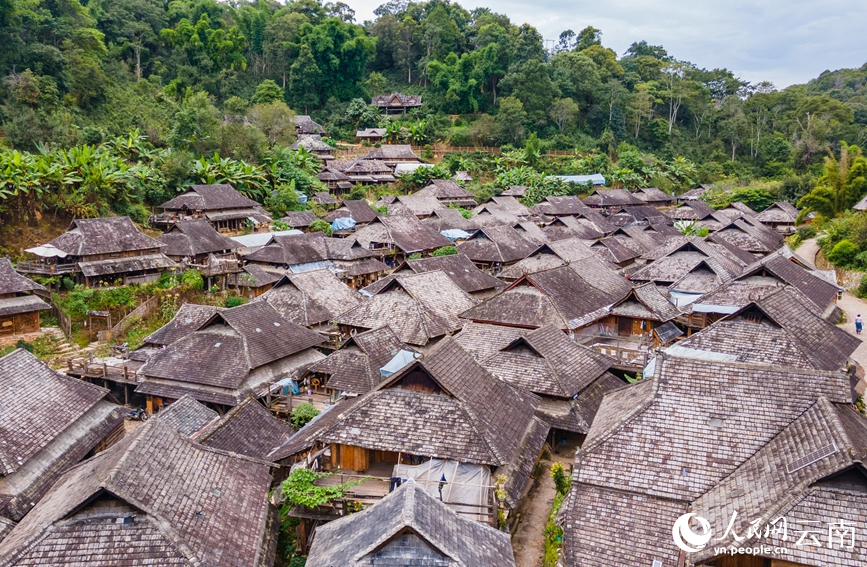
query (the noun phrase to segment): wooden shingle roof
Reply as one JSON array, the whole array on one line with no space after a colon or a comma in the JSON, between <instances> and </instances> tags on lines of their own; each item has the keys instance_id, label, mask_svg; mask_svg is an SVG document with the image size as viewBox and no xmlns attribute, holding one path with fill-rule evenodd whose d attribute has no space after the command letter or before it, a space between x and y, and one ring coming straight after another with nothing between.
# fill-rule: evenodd
<instances>
[{"instance_id":1,"label":"wooden shingle roof","mask_svg":"<svg viewBox=\"0 0 867 567\"><path fill-rule=\"evenodd\" d=\"M17 273L10 262L9 258L0 257L0 295L7 294L14 294L35 291L46 291L43 286Z\"/></svg>"},{"instance_id":2,"label":"wooden shingle roof","mask_svg":"<svg viewBox=\"0 0 867 567\"><path fill-rule=\"evenodd\" d=\"M27 516L0 544L0 562L2 566L37 564L115 565L119 563L173 565L219 565L229 567L264 567L272 564L277 533L276 510L267 501L271 478L268 464L202 446L184 437L170 426L154 419L140 426L121 442L67 472Z\"/></svg>"},{"instance_id":3,"label":"wooden shingle roof","mask_svg":"<svg viewBox=\"0 0 867 567\"><path fill-rule=\"evenodd\" d=\"M313 270L308 272L284 275L271 289L261 296L260 300L268 303L284 317L302 326L312 326L330 320L339 315L360 305L362 298L358 293L340 280L329 270Z\"/></svg>"},{"instance_id":4,"label":"wooden shingle roof","mask_svg":"<svg viewBox=\"0 0 867 567\"><path fill-rule=\"evenodd\" d=\"M642 205L644 202L625 189L595 189L589 196L583 199L583 203L588 206L601 207L630 206L631 205Z\"/></svg>"},{"instance_id":5,"label":"wooden shingle roof","mask_svg":"<svg viewBox=\"0 0 867 567\"><path fill-rule=\"evenodd\" d=\"M171 320L145 339L143 343L161 346L169 345L188 335L199 328L215 314L222 309L214 306L183 303Z\"/></svg>"},{"instance_id":6,"label":"wooden shingle roof","mask_svg":"<svg viewBox=\"0 0 867 567\"><path fill-rule=\"evenodd\" d=\"M474 199L474 195L462 187L455 181L451 179L433 179L428 186L414 193L414 195L421 196L431 196L441 200L460 200L458 199L470 200Z\"/></svg>"},{"instance_id":7,"label":"wooden shingle roof","mask_svg":"<svg viewBox=\"0 0 867 567\"><path fill-rule=\"evenodd\" d=\"M73 220L67 231L48 243L72 256L84 256L163 248L162 243L140 232L134 225L129 217L115 217Z\"/></svg>"},{"instance_id":8,"label":"wooden shingle roof","mask_svg":"<svg viewBox=\"0 0 867 567\"><path fill-rule=\"evenodd\" d=\"M334 565L425 565L495 567L513 567L515 563L509 535L481 523L461 516L425 491L421 485L411 479L373 506L363 511L319 527L307 561L308 567L330 567Z\"/></svg>"},{"instance_id":9,"label":"wooden shingle roof","mask_svg":"<svg viewBox=\"0 0 867 567\"><path fill-rule=\"evenodd\" d=\"M324 217L324 221L331 222L340 218L352 218L356 223L365 224L371 222L377 218L378 213L370 207L366 200L344 200L339 207Z\"/></svg>"},{"instance_id":10,"label":"wooden shingle roof","mask_svg":"<svg viewBox=\"0 0 867 567\"><path fill-rule=\"evenodd\" d=\"M396 216L381 216L366 226L362 227L355 232L355 239L363 246L369 248L371 244L383 244L392 245L398 248L406 254L435 250L444 246L452 245L452 241L429 228L412 215L398 215Z\"/></svg>"},{"instance_id":11,"label":"wooden shingle roof","mask_svg":"<svg viewBox=\"0 0 867 567\"><path fill-rule=\"evenodd\" d=\"M474 262L497 263L507 263L516 262L532 254L539 247L524 239L515 229L507 225L493 226L483 228L473 236L457 246L458 251Z\"/></svg>"},{"instance_id":12,"label":"wooden shingle roof","mask_svg":"<svg viewBox=\"0 0 867 567\"><path fill-rule=\"evenodd\" d=\"M477 267L464 254L453 254L445 256L409 260L394 270L393 274L408 271L415 273L422 273L436 271L442 271L461 289L470 294L483 291L494 290L504 287L506 284L497 278L484 272ZM392 278L387 276L364 288L365 292L374 294L388 285Z\"/></svg>"},{"instance_id":13,"label":"wooden shingle roof","mask_svg":"<svg viewBox=\"0 0 867 567\"><path fill-rule=\"evenodd\" d=\"M161 252L170 256L191 257L202 254L217 253L234 250L240 247L238 243L216 231L208 221L204 220L177 221L165 234L160 236L157 240L165 245Z\"/></svg>"},{"instance_id":14,"label":"wooden shingle roof","mask_svg":"<svg viewBox=\"0 0 867 567\"><path fill-rule=\"evenodd\" d=\"M195 184L189 186L188 191L162 204L161 208L165 210L180 210L184 208L193 211L214 211L226 209L243 209L260 206L257 202L244 196L229 184L213 184L199 185Z\"/></svg>"},{"instance_id":15,"label":"wooden shingle roof","mask_svg":"<svg viewBox=\"0 0 867 567\"><path fill-rule=\"evenodd\" d=\"M786 201L782 201L774 203L762 212L757 214L755 218L758 222L765 223L794 223L799 213L798 209Z\"/></svg>"},{"instance_id":16,"label":"wooden shingle roof","mask_svg":"<svg viewBox=\"0 0 867 567\"><path fill-rule=\"evenodd\" d=\"M193 438L204 446L258 459L266 459L268 454L276 447L281 445L295 432L288 423L274 417L266 408L253 398L249 398L229 411L217 421L211 424Z\"/></svg>"},{"instance_id":17,"label":"wooden shingle roof","mask_svg":"<svg viewBox=\"0 0 867 567\"><path fill-rule=\"evenodd\" d=\"M317 219L316 215L310 210L305 210L303 211L289 211L279 220L294 228L303 228L307 227Z\"/></svg>"},{"instance_id":18,"label":"wooden shingle roof","mask_svg":"<svg viewBox=\"0 0 867 567\"><path fill-rule=\"evenodd\" d=\"M186 395L160 410L157 416L159 420L175 428L178 432L187 437L192 437L197 433L203 430L209 425L220 419L219 413L200 403L190 396Z\"/></svg>"}]
</instances>

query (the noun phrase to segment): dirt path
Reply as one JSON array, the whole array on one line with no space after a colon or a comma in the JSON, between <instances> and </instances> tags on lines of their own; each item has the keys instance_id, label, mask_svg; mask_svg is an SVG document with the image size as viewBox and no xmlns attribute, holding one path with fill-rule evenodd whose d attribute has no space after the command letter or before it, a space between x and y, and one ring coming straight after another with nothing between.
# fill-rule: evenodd
<instances>
[{"instance_id":1,"label":"dirt path","mask_svg":"<svg viewBox=\"0 0 867 567\"><path fill-rule=\"evenodd\" d=\"M861 314L863 318L867 318L867 302L858 298L846 291L837 304L845 313L845 322L839 326L851 334L856 335L854 321L857 315ZM863 342L863 337L867 337L867 331L863 331L861 344L851 356L860 366L856 374L861 379L855 389L859 395L864 395L867 388L867 381L865 381L864 369L867 368L867 343ZM802 243L795 253L815 265L815 257L819 250L815 239L808 239Z\"/></svg>"},{"instance_id":2,"label":"dirt path","mask_svg":"<svg viewBox=\"0 0 867 567\"><path fill-rule=\"evenodd\" d=\"M555 485L550 473L551 461L540 461L545 466L539 477L535 482L528 496L530 503L522 522L512 540L516 563L517 567L537 567L541 566L544 553L544 530L556 493Z\"/></svg>"}]
</instances>

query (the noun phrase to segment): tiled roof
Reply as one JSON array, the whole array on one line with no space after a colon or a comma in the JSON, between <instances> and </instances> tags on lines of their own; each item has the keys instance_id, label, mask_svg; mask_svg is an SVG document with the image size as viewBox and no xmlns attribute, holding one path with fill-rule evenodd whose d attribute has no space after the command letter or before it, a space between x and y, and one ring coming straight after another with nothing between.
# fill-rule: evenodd
<instances>
[{"instance_id":1,"label":"tiled roof","mask_svg":"<svg viewBox=\"0 0 867 567\"><path fill-rule=\"evenodd\" d=\"M639 188L634 194L635 197L645 202L669 202L674 200L674 197L655 187Z\"/></svg>"},{"instance_id":2,"label":"tiled roof","mask_svg":"<svg viewBox=\"0 0 867 567\"><path fill-rule=\"evenodd\" d=\"M454 336L455 341L478 361L482 361L494 355L520 337L533 331L516 327L470 322L466 322L460 333Z\"/></svg>"},{"instance_id":3,"label":"tiled roof","mask_svg":"<svg viewBox=\"0 0 867 567\"><path fill-rule=\"evenodd\" d=\"M17 273L8 258L4 257L0 259L0 295L6 294L21 293L33 291L46 291L43 286Z\"/></svg>"},{"instance_id":4,"label":"tiled roof","mask_svg":"<svg viewBox=\"0 0 867 567\"><path fill-rule=\"evenodd\" d=\"M640 205L644 202L625 189L596 189L587 197L583 201L584 205L606 207L630 205Z\"/></svg>"},{"instance_id":5,"label":"tiled roof","mask_svg":"<svg viewBox=\"0 0 867 567\"><path fill-rule=\"evenodd\" d=\"M411 145L386 144L378 148L372 149L364 158L364 160L380 160L403 159L412 159L417 161L421 161L417 155L412 150Z\"/></svg>"},{"instance_id":6,"label":"tiled roof","mask_svg":"<svg viewBox=\"0 0 867 567\"><path fill-rule=\"evenodd\" d=\"M200 403L190 396L185 396L161 409L157 417L163 422L175 428L178 432L187 437L191 437L221 417L217 412Z\"/></svg>"},{"instance_id":7,"label":"tiled roof","mask_svg":"<svg viewBox=\"0 0 867 567\"><path fill-rule=\"evenodd\" d=\"M680 310L670 302L665 292L652 283L634 286L631 295L612 307L611 311L613 314L643 318L664 322L673 319L679 315Z\"/></svg>"},{"instance_id":8,"label":"tiled roof","mask_svg":"<svg viewBox=\"0 0 867 567\"><path fill-rule=\"evenodd\" d=\"M414 480L410 480L376 504L360 512L319 527L307 560L308 567L330 567L334 565L455 565L481 567L513 567L515 563L509 535L476 521L461 516L429 494Z\"/></svg>"},{"instance_id":9,"label":"tiled roof","mask_svg":"<svg viewBox=\"0 0 867 567\"><path fill-rule=\"evenodd\" d=\"M132 564L249 566L264 567L273 563L276 538L275 510L267 501L271 478L268 464L198 445L155 418L138 427L135 432L107 450L68 471L26 517L0 544L0 565L94 564L113 565L122 562ZM140 545L143 536L149 545Z\"/></svg>"},{"instance_id":10,"label":"tiled roof","mask_svg":"<svg viewBox=\"0 0 867 567\"><path fill-rule=\"evenodd\" d=\"M263 267L257 264L248 264L243 267L243 274L230 274L228 277L228 283L242 287L248 287L255 288L262 287L278 282L283 276L283 274L263 269Z\"/></svg>"},{"instance_id":11,"label":"tiled roof","mask_svg":"<svg viewBox=\"0 0 867 567\"><path fill-rule=\"evenodd\" d=\"M479 269L463 253L444 256L418 259L406 261L406 266L415 273L424 273L434 271L442 271L460 288L467 293L471 293L505 287L505 283ZM365 291L375 293L387 285L389 278L384 278L367 287Z\"/></svg>"},{"instance_id":12,"label":"tiled roof","mask_svg":"<svg viewBox=\"0 0 867 567\"><path fill-rule=\"evenodd\" d=\"M395 216L383 216L356 231L355 238L362 246L369 248L371 243L393 245L407 254L434 250L441 247L453 245L449 239L432 230L422 223L414 215L399 215Z\"/></svg>"},{"instance_id":13,"label":"tiled roof","mask_svg":"<svg viewBox=\"0 0 867 567\"><path fill-rule=\"evenodd\" d=\"M371 104L382 107L397 106L404 107L420 106L422 102L422 95L411 95L395 92L394 93L373 97Z\"/></svg>"},{"instance_id":14,"label":"tiled roof","mask_svg":"<svg viewBox=\"0 0 867 567\"><path fill-rule=\"evenodd\" d=\"M143 340L145 344L168 345L188 335L199 328L215 314L221 310L221 308L208 305L203 305L184 303L169 322Z\"/></svg>"},{"instance_id":15,"label":"tiled roof","mask_svg":"<svg viewBox=\"0 0 867 567\"><path fill-rule=\"evenodd\" d=\"M190 185L188 191L162 204L161 208L168 210L180 210L185 207L192 211L211 211L227 209L235 209L255 207L260 206L257 202L244 196L229 184L211 184L209 185Z\"/></svg>"},{"instance_id":16,"label":"tiled roof","mask_svg":"<svg viewBox=\"0 0 867 567\"><path fill-rule=\"evenodd\" d=\"M524 239L513 227L505 226L487 227L483 228L472 237L457 246L459 252L475 262L509 263L518 261L532 254L538 247Z\"/></svg>"},{"instance_id":17,"label":"tiled roof","mask_svg":"<svg viewBox=\"0 0 867 567\"><path fill-rule=\"evenodd\" d=\"M294 120L297 129L303 134L317 134L324 135L326 132L322 125L316 122L308 115L295 115Z\"/></svg>"},{"instance_id":18,"label":"tiled roof","mask_svg":"<svg viewBox=\"0 0 867 567\"><path fill-rule=\"evenodd\" d=\"M479 228L478 223L473 219L465 219L457 209L445 208L433 210L430 216L422 220L423 224L436 232L441 232L445 230L456 229L472 232Z\"/></svg>"},{"instance_id":19,"label":"tiled roof","mask_svg":"<svg viewBox=\"0 0 867 567\"><path fill-rule=\"evenodd\" d=\"M346 311L354 308L361 304L361 295L341 281L329 270L314 270L297 274L287 274L259 299L269 304L287 319L303 326L311 326L328 321Z\"/></svg>"},{"instance_id":20,"label":"tiled roof","mask_svg":"<svg viewBox=\"0 0 867 567\"><path fill-rule=\"evenodd\" d=\"M321 135L315 134L306 134L299 137L297 141L290 145L289 149L296 151L302 147L311 152L330 152L334 150L334 148L326 143L321 139Z\"/></svg>"},{"instance_id":21,"label":"tiled roof","mask_svg":"<svg viewBox=\"0 0 867 567\"><path fill-rule=\"evenodd\" d=\"M377 218L378 213L370 207L366 200L344 200L339 207L324 217L324 221L331 222L338 219L350 217L357 223L363 224L371 222Z\"/></svg>"},{"instance_id":22,"label":"tiled roof","mask_svg":"<svg viewBox=\"0 0 867 567\"><path fill-rule=\"evenodd\" d=\"M317 218L313 211L307 210L302 211L289 211L279 220L294 228L303 228L308 226L316 220Z\"/></svg>"},{"instance_id":23,"label":"tiled roof","mask_svg":"<svg viewBox=\"0 0 867 567\"><path fill-rule=\"evenodd\" d=\"M550 242L576 238L590 241L601 237L604 235L601 231L597 230L593 224L585 219L581 219L571 216L561 216L556 218L540 230Z\"/></svg>"},{"instance_id":24,"label":"tiled roof","mask_svg":"<svg viewBox=\"0 0 867 567\"><path fill-rule=\"evenodd\" d=\"M455 180L449 179L433 179L428 186L414 193L414 195L421 196L432 196L441 200L469 199L473 199L474 195L459 185Z\"/></svg>"},{"instance_id":25,"label":"tiled roof","mask_svg":"<svg viewBox=\"0 0 867 567\"><path fill-rule=\"evenodd\" d=\"M758 261L745 269L742 275L737 279L741 281L758 275L765 276L769 275L784 283L795 287L818 306L823 309L835 301L839 291L838 287L815 274L805 269L790 259L785 258L778 254L773 254Z\"/></svg>"},{"instance_id":26,"label":"tiled roof","mask_svg":"<svg viewBox=\"0 0 867 567\"><path fill-rule=\"evenodd\" d=\"M140 232L128 217L116 217L85 219L77 219L73 221L67 231L48 243L74 257L154 249L158 249L163 246L160 242Z\"/></svg>"},{"instance_id":27,"label":"tiled roof","mask_svg":"<svg viewBox=\"0 0 867 567\"><path fill-rule=\"evenodd\" d=\"M545 205L542 209L545 214L549 214L557 216L572 215L576 215L582 213L586 208L579 198L574 196L547 196L538 206Z\"/></svg>"},{"instance_id":28,"label":"tiled roof","mask_svg":"<svg viewBox=\"0 0 867 567\"><path fill-rule=\"evenodd\" d=\"M272 454L272 458L283 459L310 447L314 442L343 444L378 450L405 452L478 464L506 465L516 457L533 419L533 414L539 402L536 396L519 390L492 376L452 339L446 337L429 352L392 376L375 389L361 397L338 405L327 412L328 417L309 424L300 440L292 439ZM401 385L408 376L432 381L441 391L435 392Z\"/></svg>"},{"instance_id":29,"label":"tiled roof","mask_svg":"<svg viewBox=\"0 0 867 567\"><path fill-rule=\"evenodd\" d=\"M653 378L608 394L604 399L585 442L576 460L575 481L667 498L690 500L702 494L732 472L781 430L789 422L812 405L817 397L823 395L835 402L852 403L851 391L847 375L842 372L820 372L678 358L663 355L657 359Z\"/></svg>"},{"instance_id":30,"label":"tiled roof","mask_svg":"<svg viewBox=\"0 0 867 567\"><path fill-rule=\"evenodd\" d=\"M190 257L203 254L223 252L238 249L240 244L216 231L207 220L189 220L176 223L164 234L157 239L166 246L161 250L165 254L171 256L185 256Z\"/></svg>"},{"instance_id":31,"label":"tiled roof","mask_svg":"<svg viewBox=\"0 0 867 567\"><path fill-rule=\"evenodd\" d=\"M799 213L798 209L786 201L781 201L773 204L763 211L755 216L756 221L763 223L794 223Z\"/></svg>"},{"instance_id":32,"label":"tiled roof","mask_svg":"<svg viewBox=\"0 0 867 567\"><path fill-rule=\"evenodd\" d=\"M357 307L335 318L335 323L365 329L373 329L389 325L401 340L407 344L423 346L431 339L459 330L463 323L457 315L477 304L476 300L463 291L441 270L417 274L398 274L390 284Z\"/></svg>"},{"instance_id":33,"label":"tiled roof","mask_svg":"<svg viewBox=\"0 0 867 567\"><path fill-rule=\"evenodd\" d=\"M22 296L0 299L0 316L4 317L19 314L28 313L52 309L49 305L40 298L34 295L22 295Z\"/></svg>"},{"instance_id":34,"label":"tiled roof","mask_svg":"<svg viewBox=\"0 0 867 567\"><path fill-rule=\"evenodd\" d=\"M195 436L195 440L208 447L264 460L274 448L283 444L293 434L293 429L287 422L277 419L263 406L253 398L249 398L233 408L217 421Z\"/></svg>"},{"instance_id":35,"label":"tiled roof","mask_svg":"<svg viewBox=\"0 0 867 567\"><path fill-rule=\"evenodd\" d=\"M702 201L698 200L688 200L683 202L675 208L666 213L669 218L676 220L704 220L713 216L714 210L708 205Z\"/></svg>"},{"instance_id":36,"label":"tiled roof","mask_svg":"<svg viewBox=\"0 0 867 567\"><path fill-rule=\"evenodd\" d=\"M434 210L446 208L446 205L434 196L430 195L424 195L414 194L412 195L402 195L397 197L396 201L388 205L388 215L394 215L407 212L417 216L429 216Z\"/></svg>"}]
</instances>

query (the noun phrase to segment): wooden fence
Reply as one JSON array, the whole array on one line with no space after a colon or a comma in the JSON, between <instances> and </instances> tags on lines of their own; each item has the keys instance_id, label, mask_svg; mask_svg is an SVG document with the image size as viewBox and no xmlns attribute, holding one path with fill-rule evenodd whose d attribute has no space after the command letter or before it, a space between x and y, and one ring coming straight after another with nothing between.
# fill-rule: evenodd
<instances>
[{"instance_id":1,"label":"wooden fence","mask_svg":"<svg viewBox=\"0 0 867 567\"><path fill-rule=\"evenodd\" d=\"M455 153L466 152L470 153L479 152L494 154L499 154L503 150L499 147L480 146L458 147L440 144L431 144L430 149L434 155L440 157L447 153ZM372 147L355 146L336 150L332 153L337 157L361 156L365 155L374 148ZM547 150L546 155L550 157L574 157L577 153L572 150ZM426 151L425 146L420 146L412 145L411 148L416 154L420 154Z\"/></svg>"},{"instance_id":2,"label":"wooden fence","mask_svg":"<svg viewBox=\"0 0 867 567\"><path fill-rule=\"evenodd\" d=\"M144 302L118 322L115 326L110 329L99 331L97 334L98 342L102 343L110 341L115 337L124 333L136 322L146 317L155 311L159 306L159 302L157 297L152 297Z\"/></svg>"}]
</instances>

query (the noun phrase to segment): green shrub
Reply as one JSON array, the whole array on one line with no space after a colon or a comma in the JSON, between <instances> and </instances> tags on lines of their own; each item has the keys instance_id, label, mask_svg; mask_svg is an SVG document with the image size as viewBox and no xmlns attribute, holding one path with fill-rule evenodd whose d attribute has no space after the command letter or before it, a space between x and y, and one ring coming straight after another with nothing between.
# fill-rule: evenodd
<instances>
[{"instance_id":1,"label":"green shrub","mask_svg":"<svg viewBox=\"0 0 867 567\"><path fill-rule=\"evenodd\" d=\"M17 349L22 349L26 350L31 353L35 352L34 351L34 345L21 339L16 342L15 347Z\"/></svg>"},{"instance_id":2,"label":"green shrub","mask_svg":"<svg viewBox=\"0 0 867 567\"><path fill-rule=\"evenodd\" d=\"M387 205L383 205L379 206L371 206L371 208L381 215L387 215L388 211L388 209Z\"/></svg>"},{"instance_id":3,"label":"green shrub","mask_svg":"<svg viewBox=\"0 0 867 567\"><path fill-rule=\"evenodd\" d=\"M355 184L348 194L348 200L362 200L366 199L367 195L367 188L360 184Z\"/></svg>"},{"instance_id":4,"label":"green shrub","mask_svg":"<svg viewBox=\"0 0 867 567\"><path fill-rule=\"evenodd\" d=\"M867 298L867 276L863 276L860 281L858 286L853 290L854 295L860 298Z\"/></svg>"},{"instance_id":5,"label":"green shrub","mask_svg":"<svg viewBox=\"0 0 867 567\"><path fill-rule=\"evenodd\" d=\"M842 240L835 245L829 254L827 254L827 259L832 263L837 266L845 267L850 266L854 263L856 257L859 253L859 249L856 244L849 240Z\"/></svg>"},{"instance_id":6,"label":"green shrub","mask_svg":"<svg viewBox=\"0 0 867 567\"><path fill-rule=\"evenodd\" d=\"M64 288L68 291L72 291L75 287L75 283L72 279L68 277L64 277L62 280L62 284Z\"/></svg>"},{"instance_id":7,"label":"green shrub","mask_svg":"<svg viewBox=\"0 0 867 567\"><path fill-rule=\"evenodd\" d=\"M444 246L434 251L432 254L433 257L439 257L443 256L454 255L458 253L456 247L452 245L448 246Z\"/></svg>"},{"instance_id":8,"label":"green shrub","mask_svg":"<svg viewBox=\"0 0 867 567\"><path fill-rule=\"evenodd\" d=\"M186 270L181 277L181 282L183 286L196 291L201 291L204 286L204 281L202 275L198 271L192 270Z\"/></svg>"},{"instance_id":9,"label":"green shrub","mask_svg":"<svg viewBox=\"0 0 867 567\"><path fill-rule=\"evenodd\" d=\"M422 258L422 254L417 252L417 253L410 254L407 258L409 260L415 260L420 259Z\"/></svg>"},{"instance_id":10,"label":"green shrub","mask_svg":"<svg viewBox=\"0 0 867 567\"><path fill-rule=\"evenodd\" d=\"M554 480L558 494L564 494L568 491L571 484L571 478L566 473L563 464L559 462L553 462L551 469L551 475Z\"/></svg>"},{"instance_id":11,"label":"green shrub","mask_svg":"<svg viewBox=\"0 0 867 567\"><path fill-rule=\"evenodd\" d=\"M332 230L329 222L319 219L309 224L309 229L312 231L317 231L322 232L328 237L332 236Z\"/></svg>"},{"instance_id":12,"label":"green shrub","mask_svg":"<svg viewBox=\"0 0 867 567\"><path fill-rule=\"evenodd\" d=\"M236 296L230 296L225 299L224 304L225 308L231 308L239 306L244 304L248 301L245 298Z\"/></svg>"},{"instance_id":13,"label":"green shrub","mask_svg":"<svg viewBox=\"0 0 867 567\"><path fill-rule=\"evenodd\" d=\"M797 233L801 241L816 237L817 232L814 226L804 226L797 229L796 233Z\"/></svg>"},{"instance_id":14,"label":"green shrub","mask_svg":"<svg viewBox=\"0 0 867 567\"><path fill-rule=\"evenodd\" d=\"M290 421L295 429L299 429L303 427L321 412L308 402L303 402L294 408L291 414Z\"/></svg>"}]
</instances>

